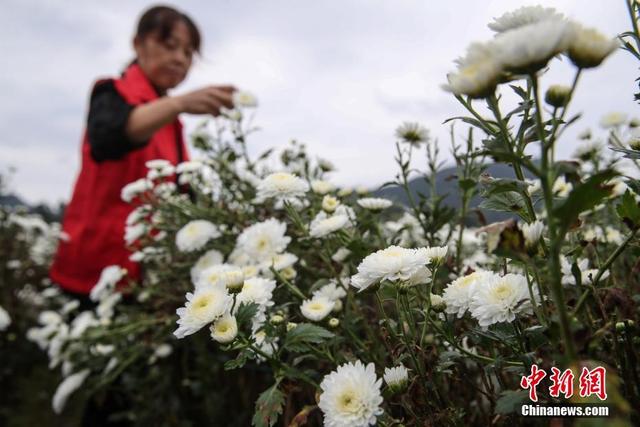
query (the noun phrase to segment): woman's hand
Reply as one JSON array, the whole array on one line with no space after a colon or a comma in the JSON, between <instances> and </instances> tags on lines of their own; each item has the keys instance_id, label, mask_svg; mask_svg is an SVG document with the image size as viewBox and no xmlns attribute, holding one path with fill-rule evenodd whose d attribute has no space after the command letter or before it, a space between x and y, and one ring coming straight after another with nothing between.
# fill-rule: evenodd
<instances>
[{"instance_id":1,"label":"woman's hand","mask_svg":"<svg viewBox=\"0 0 640 427\"><path fill-rule=\"evenodd\" d=\"M232 86L208 86L173 98L177 104L180 112L195 114L211 114L215 116L220 115L220 107L233 108L232 95L236 88Z\"/></svg>"},{"instance_id":2,"label":"woman's hand","mask_svg":"<svg viewBox=\"0 0 640 427\"><path fill-rule=\"evenodd\" d=\"M133 142L142 143L149 139L158 129L174 120L181 113L219 115L221 107L233 108L232 96L236 88L232 86L209 86L181 95L170 97L165 96L151 102L137 106L131 113L128 119L126 127L126 134Z\"/></svg>"}]
</instances>

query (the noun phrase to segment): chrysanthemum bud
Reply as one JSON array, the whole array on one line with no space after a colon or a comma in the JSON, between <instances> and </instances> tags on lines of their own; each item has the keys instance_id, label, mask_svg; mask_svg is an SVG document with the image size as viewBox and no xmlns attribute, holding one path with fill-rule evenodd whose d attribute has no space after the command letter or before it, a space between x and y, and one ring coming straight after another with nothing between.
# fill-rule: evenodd
<instances>
[{"instance_id":1,"label":"chrysanthemum bud","mask_svg":"<svg viewBox=\"0 0 640 427\"><path fill-rule=\"evenodd\" d=\"M431 302L431 308L436 312L441 313L439 312L444 312L446 308L446 303L442 296L435 294L432 293L430 296Z\"/></svg>"},{"instance_id":2,"label":"chrysanthemum bud","mask_svg":"<svg viewBox=\"0 0 640 427\"><path fill-rule=\"evenodd\" d=\"M634 150L640 150L640 136L632 136L628 142L629 147Z\"/></svg>"},{"instance_id":3,"label":"chrysanthemum bud","mask_svg":"<svg viewBox=\"0 0 640 427\"><path fill-rule=\"evenodd\" d=\"M292 266L289 266L280 271L280 275L285 279L289 281L293 279L297 276L297 272L296 271Z\"/></svg>"},{"instance_id":4,"label":"chrysanthemum bud","mask_svg":"<svg viewBox=\"0 0 640 427\"><path fill-rule=\"evenodd\" d=\"M393 394L404 391L408 383L408 369L402 365L396 367L390 368L386 368L384 373L383 378L389 389Z\"/></svg>"},{"instance_id":5,"label":"chrysanthemum bud","mask_svg":"<svg viewBox=\"0 0 640 427\"><path fill-rule=\"evenodd\" d=\"M576 23L572 24L572 34L568 51L569 57L574 64L581 68L591 68L600 65L604 59L614 51L619 45L616 39L607 37L596 30L591 28L586 28Z\"/></svg>"},{"instance_id":6,"label":"chrysanthemum bud","mask_svg":"<svg viewBox=\"0 0 640 427\"><path fill-rule=\"evenodd\" d=\"M346 197L352 194L353 193L353 189L351 188L342 188L337 193L339 197Z\"/></svg>"},{"instance_id":7,"label":"chrysanthemum bud","mask_svg":"<svg viewBox=\"0 0 640 427\"><path fill-rule=\"evenodd\" d=\"M582 140L587 140L591 138L592 136L591 130L589 129L585 129L585 130L578 134L578 138Z\"/></svg>"},{"instance_id":8,"label":"chrysanthemum bud","mask_svg":"<svg viewBox=\"0 0 640 427\"><path fill-rule=\"evenodd\" d=\"M233 294L241 292L244 285L244 275L241 269L233 270L225 273L224 281L229 292Z\"/></svg>"},{"instance_id":9,"label":"chrysanthemum bud","mask_svg":"<svg viewBox=\"0 0 640 427\"><path fill-rule=\"evenodd\" d=\"M272 316L271 315L270 322L273 325L279 325L283 323L284 322L284 318L282 315L276 314Z\"/></svg>"},{"instance_id":10,"label":"chrysanthemum bud","mask_svg":"<svg viewBox=\"0 0 640 427\"><path fill-rule=\"evenodd\" d=\"M298 324L294 322L288 322L286 326L286 330L289 331L290 331L296 328Z\"/></svg>"},{"instance_id":11,"label":"chrysanthemum bud","mask_svg":"<svg viewBox=\"0 0 640 427\"><path fill-rule=\"evenodd\" d=\"M545 102L554 107L558 108L566 106L570 99L571 88L567 86L561 85L551 85L548 89L545 95Z\"/></svg>"},{"instance_id":12,"label":"chrysanthemum bud","mask_svg":"<svg viewBox=\"0 0 640 427\"><path fill-rule=\"evenodd\" d=\"M617 322L615 326L618 332L622 332L627 329L632 329L635 324L636 323L632 320L627 320L623 322Z\"/></svg>"},{"instance_id":13,"label":"chrysanthemum bud","mask_svg":"<svg viewBox=\"0 0 640 427\"><path fill-rule=\"evenodd\" d=\"M629 127L631 128L635 128L640 127L640 118L634 117L635 118L631 118L628 124Z\"/></svg>"},{"instance_id":14,"label":"chrysanthemum bud","mask_svg":"<svg viewBox=\"0 0 640 427\"><path fill-rule=\"evenodd\" d=\"M340 324L340 320L334 317L330 319L329 318L328 325L332 328L337 328Z\"/></svg>"},{"instance_id":15,"label":"chrysanthemum bud","mask_svg":"<svg viewBox=\"0 0 640 427\"><path fill-rule=\"evenodd\" d=\"M338 199L337 198L330 195L326 195L323 197L322 204L322 209L327 212L330 213L334 212L339 205L340 203Z\"/></svg>"}]
</instances>

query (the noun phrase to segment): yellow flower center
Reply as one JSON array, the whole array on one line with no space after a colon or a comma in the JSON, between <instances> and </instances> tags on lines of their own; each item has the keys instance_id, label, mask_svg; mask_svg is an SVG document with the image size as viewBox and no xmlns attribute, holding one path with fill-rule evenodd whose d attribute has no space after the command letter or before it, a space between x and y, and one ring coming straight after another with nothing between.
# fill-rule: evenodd
<instances>
[{"instance_id":1,"label":"yellow flower center","mask_svg":"<svg viewBox=\"0 0 640 427\"><path fill-rule=\"evenodd\" d=\"M340 411L347 412L353 412L357 411L358 407L358 400L353 390L345 390L338 398L338 407Z\"/></svg>"}]
</instances>

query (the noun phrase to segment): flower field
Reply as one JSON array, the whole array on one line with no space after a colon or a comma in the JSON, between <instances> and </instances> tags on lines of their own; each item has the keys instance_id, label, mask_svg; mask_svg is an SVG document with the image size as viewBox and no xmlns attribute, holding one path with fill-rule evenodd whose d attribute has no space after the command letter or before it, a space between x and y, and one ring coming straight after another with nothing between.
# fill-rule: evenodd
<instances>
[{"instance_id":1,"label":"flower field","mask_svg":"<svg viewBox=\"0 0 640 427\"><path fill-rule=\"evenodd\" d=\"M584 73L597 73L599 65L618 49L639 59L638 4L629 2L630 31L613 40L550 9L530 6L509 12L488 24L495 37L471 44L444 79L443 88L459 101L466 114L449 120L458 210L447 205L436 181L444 148L419 123L400 123L395 134L397 175L382 186L405 192L406 204L382 197L373 189L340 188L331 182L331 159L320 159L295 142L279 153L272 149L252 158L249 153L258 103L248 92L236 97L236 108L201 126L191 137L198 159L176 165L160 159L147 163L148 175L122 188L122 198L133 206L123 237L133 260L143 265L143 280L133 280L120 265L106 267L86 302L64 293L45 276L58 240L66 238L60 227L23 212L2 208L0 219L1 260L0 341L2 390L19 390L14 378L37 365L55 381L45 398L55 419L64 419L79 401L111 420L143 426L242 425L268 426L283 425L370 426L547 425L551 419L522 417L523 403L605 404L610 412L606 418L575 418L574 425L640 425L640 180L640 121L615 113L602 118L601 131L582 133L573 159L557 160L556 147L566 139L565 130L582 123L571 102ZM574 75L571 85L552 85L542 93L540 77L561 60L572 64ZM14 419L16 403L5 397L0 398L0 424L21 425ZM509 179L486 173L490 164L504 164L511 172ZM408 186L413 179L421 179L427 192L413 193ZM487 223L486 212L501 212L507 220ZM506 93L515 94L516 102L508 103Z\"/></svg>"}]
</instances>

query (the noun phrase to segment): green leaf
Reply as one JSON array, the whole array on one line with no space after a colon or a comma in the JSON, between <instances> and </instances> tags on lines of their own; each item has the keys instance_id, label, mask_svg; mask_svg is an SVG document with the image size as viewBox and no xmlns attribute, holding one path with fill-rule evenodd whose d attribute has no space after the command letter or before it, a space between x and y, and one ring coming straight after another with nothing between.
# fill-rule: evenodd
<instances>
[{"instance_id":1,"label":"green leaf","mask_svg":"<svg viewBox=\"0 0 640 427\"><path fill-rule=\"evenodd\" d=\"M278 383L276 383L260 395L256 402L256 409L252 421L252 425L259 427L271 427L276 424L279 416L283 412L283 408L285 400L285 396L278 388Z\"/></svg>"},{"instance_id":2,"label":"green leaf","mask_svg":"<svg viewBox=\"0 0 640 427\"><path fill-rule=\"evenodd\" d=\"M494 133L497 131L498 127L497 123L488 119L484 119L486 123L487 123L491 126L496 128L488 128L479 120L475 118L469 117L459 116L457 117L453 117L446 120L442 123L445 124L454 120L460 120L465 123L466 123L483 130L488 133Z\"/></svg>"},{"instance_id":3,"label":"green leaf","mask_svg":"<svg viewBox=\"0 0 640 427\"><path fill-rule=\"evenodd\" d=\"M236 320L238 324L240 330L244 324L249 324L258 311L258 304L252 303L246 304L242 303L239 307L236 316Z\"/></svg>"},{"instance_id":4,"label":"green leaf","mask_svg":"<svg viewBox=\"0 0 640 427\"><path fill-rule=\"evenodd\" d=\"M491 195L480 204L479 207L485 209L497 211L515 213L528 222L533 221L526 209L524 198L520 193L513 191L507 191L507 192Z\"/></svg>"},{"instance_id":5,"label":"green leaf","mask_svg":"<svg viewBox=\"0 0 640 427\"><path fill-rule=\"evenodd\" d=\"M640 206L636 201L634 196L632 195L631 191L627 190L622 197L621 203L616 207L617 214L620 218L630 229L634 230L640 227Z\"/></svg>"},{"instance_id":6,"label":"green leaf","mask_svg":"<svg viewBox=\"0 0 640 427\"><path fill-rule=\"evenodd\" d=\"M469 178L465 178L467 179L460 179L458 183L459 187L464 191L467 191L473 189L477 185L477 181Z\"/></svg>"},{"instance_id":7,"label":"green leaf","mask_svg":"<svg viewBox=\"0 0 640 427\"><path fill-rule=\"evenodd\" d=\"M617 175L614 171L609 170L601 172L590 177L584 183L575 185L574 188L565 200L553 209L553 217L556 217L561 234L564 234L577 220L580 213L591 209L598 205L602 200L611 195L612 185L605 183Z\"/></svg>"},{"instance_id":8,"label":"green leaf","mask_svg":"<svg viewBox=\"0 0 640 427\"><path fill-rule=\"evenodd\" d=\"M613 147L609 147L611 150L622 153L624 154L623 158L624 157L632 159L640 159L640 151L636 150L628 149Z\"/></svg>"},{"instance_id":9,"label":"green leaf","mask_svg":"<svg viewBox=\"0 0 640 427\"><path fill-rule=\"evenodd\" d=\"M522 181L514 179L495 179L495 178L483 183L484 193L485 197L489 196L493 194L497 194L512 191L518 192L522 195L527 194L527 190L528 184Z\"/></svg>"},{"instance_id":10,"label":"green leaf","mask_svg":"<svg viewBox=\"0 0 640 427\"><path fill-rule=\"evenodd\" d=\"M235 359L231 359L224 363L224 370L232 370L240 368L244 366L252 353L248 351L244 350L238 354L238 355Z\"/></svg>"},{"instance_id":11,"label":"green leaf","mask_svg":"<svg viewBox=\"0 0 640 427\"><path fill-rule=\"evenodd\" d=\"M520 408L522 404L529 401L529 396L527 390L508 390L501 393L500 397L496 403L495 412L499 414L519 413Z\"/></svg>"},{"instance_id":12,"label":"green leaf","mask_svg":"<svg viewBox=\"0 0 640 427\"><path fill-rule=\"evenodd\" d=\"M291 351L298 352L307 350L307 344L318 344L325 340L334 336L334 334L324 328L308 323L302 323L297 326L288 332L285 338L285 342L284 347Z\"/></svg>"}]
</instances>

